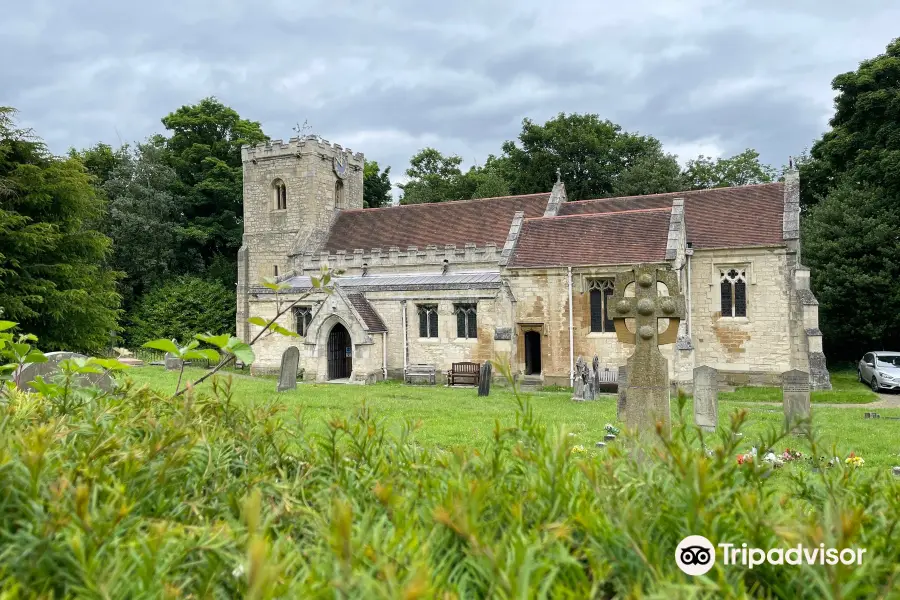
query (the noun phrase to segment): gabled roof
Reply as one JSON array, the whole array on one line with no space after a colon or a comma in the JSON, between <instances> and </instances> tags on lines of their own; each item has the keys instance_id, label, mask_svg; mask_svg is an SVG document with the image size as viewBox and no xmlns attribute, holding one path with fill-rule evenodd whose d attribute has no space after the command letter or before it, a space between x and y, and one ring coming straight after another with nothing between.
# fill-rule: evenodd
<instances>
[{"instance_id":1,"label":"gabled roof","mask_svg":"<svg viewBox=\"0 0 900 600\"><path fill-rule=\"evenodd\" d=\"M623 264L661 262L665 260L671 208L661 208L612 212L602 212L530 219L525 219L514 254L508 267L538 267Z\"/></svg>"},{"instance_id":2,"label":"gabled roof","mask_svg":"<svg viewBox=\"0 0 900 600\"><path fill-rule=\"evenodd\" d=\"M319 250L333 253L342 250L350 253L357 249L370 250L376 248L386 250L393 246L405 251L411 245L423 249L430 244L442 248L446 245L455 245L462 249L469 242L481 247L491 242L501 249L506 241L514 214L523 210L526 218L542 216L551 195L547 193L425 204L405 205L375 209L358 209L341 211L333 224L327 239Z\"/></svg>"},{"instance_id":3,"label":"gabled roof","mask_svg":"<svg viewBox=\"0 0 900 600\"><path fill-rule=\"evenodd\" d=\"M346 296L362 319L366 327L369 332L386 332L387 328L381 318L362 293L350 293Z\"/></svg>"},{"instance_id":4,"label":"gabled roof","mask_svg":"<svg viewBox=\"0 0 900 600\"><path fill-rule=\"evenodd\" d=\"M687 239L695 249L783 244L784 184L778 183L679 192L641 196L610 198L569 202L561 204L559 215L595 214L628 210L670 207L674 198L684 198Z\"/></svg>"}]
</instances>

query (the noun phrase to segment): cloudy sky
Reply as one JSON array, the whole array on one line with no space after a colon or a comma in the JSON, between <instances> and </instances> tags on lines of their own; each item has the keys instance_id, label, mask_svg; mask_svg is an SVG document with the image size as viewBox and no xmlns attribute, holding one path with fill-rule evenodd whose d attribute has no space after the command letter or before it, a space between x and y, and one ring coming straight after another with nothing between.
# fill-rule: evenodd
<instances>
[{"instance_id":1,"label":"cloudy sky","mask_svg":"<svg viewBox=\"0 0 900 600\"><path fill-rule=\"evenodd\" d=\"M55 152L102 142L136 141L163 129L159 119L178 107L212 94L261 126L270 137L288 139L295 124L308 121L313 132L391 167L396 183L414 152L428 145L478 163L518 134L524 117L541 122L560 112L592 112L621 124L626 129L656 136L684 161L697 155L730 155L749 147L759 149L764 161L780 166L824 131L833 108L832 77L881 52L900 31L900 4L894 0L565 0L484 0L478 1L370 0L151 0L31 0L5 4L0 21L0 104L19 108L21 123L35 128Z\"/></svg>"}]
</instances>

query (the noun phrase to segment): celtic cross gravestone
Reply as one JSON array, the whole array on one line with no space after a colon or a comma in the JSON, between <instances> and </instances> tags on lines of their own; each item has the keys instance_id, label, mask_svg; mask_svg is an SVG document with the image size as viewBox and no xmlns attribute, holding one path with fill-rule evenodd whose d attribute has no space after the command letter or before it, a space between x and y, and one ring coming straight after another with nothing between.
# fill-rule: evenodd
<instances>
[{"instance_id":1,"label":"celtic cross gravestone","mask_svg":"<svg viewBox=\"0 0 900 600\"><path fill-rule=\"evenodd\" d=\"M680 293L677 275L673 271L650 264L641 264L628 271L616 275L614 294L609 304L608 313L613 320L619 341L635 345L635 351L627 360L627 377L624 408L626 427L641 432L654 432L658 422L662 423L664 434L668 435L670 428L670 392L668 370L668 362L658 349L660 345L672 344L676 341L679 323L685 316L684 296ZM659 332L659 319L668 319L668 326L664 332ZM635 327L633 332L626 327L626 319L634 319ZM658 283L664 284L668 295L659 295ZM625 291L633 284L635 296L626 296Z\"/></svg>"}]
</instances>

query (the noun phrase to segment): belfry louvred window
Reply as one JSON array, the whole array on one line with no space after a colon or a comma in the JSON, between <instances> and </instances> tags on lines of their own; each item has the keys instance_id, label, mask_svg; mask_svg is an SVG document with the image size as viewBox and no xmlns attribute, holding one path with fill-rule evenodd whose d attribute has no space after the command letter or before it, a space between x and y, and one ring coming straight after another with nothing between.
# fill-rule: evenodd
<instances>
[{"instance_id":1,"label":"belfry louvred window","mask_svg":"<svg viewBox=\"0 0 900 600\"><path fill-rule=\"evenodd\" d=\"M720 271L721 315L724 317L746 317L747 313L746 269L740 269L732 268Z\"/></svg>"},{"instance_id":2,"label":"belfry louvred window","mask_svg":"<svg viewBox=\"0 0 900 600\"><path fill-rule=\"evenodd\" d=\"M457 337L462 338L477 339L477 313L475 304L455 304L454 309L457 319Z\"/></svg>"},{"instance_id":3,"label":"belfry louvred window","mask_svg":"<svg viewBox=\"0 0 900 600\"><path fill-rule=\"evenodd\" d=\"M419 323L419 337L424 338L438 338L438 314L436 305L418 305Z\"/></svg>"},{"instance_id":4,"label":"belfry louvred window","mask_svg":"<svg viewBox=\"0 0 900 600\"><path fill-rule=\"evenodd\" d=\"M276 179L273 183L274 204L276 210L285 210L287 206L286 184L280 179Z\"/></svg>"},{"instance_id":5,"label":"belfry louvred window","mask_svg":"<svg viewBox=\"0 0 900 600\"><path fill-rule=\"evenodd\" d=\"M588 281L588 288L590 296L590 312L591 332L615 332L613 320L608 317L607 305L614 292L614 282L610 279L593 279Z\"/></svg>"}]
</instances>

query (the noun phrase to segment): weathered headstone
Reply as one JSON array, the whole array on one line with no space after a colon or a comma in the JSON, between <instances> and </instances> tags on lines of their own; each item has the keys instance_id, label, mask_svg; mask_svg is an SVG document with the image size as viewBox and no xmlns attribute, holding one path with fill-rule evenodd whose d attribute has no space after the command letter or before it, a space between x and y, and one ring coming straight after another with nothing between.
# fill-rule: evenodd
<instances>
[{"instance_id":1,"label":"weathered headstone","mask_svg":"<svg viewBox=\"0 0 900 600\"><path fill-rule=\"evenodd\" d=\"M591 370L591 374L592 381L595 397L600 391L600 365L599 358L595 353L592 363Z\"/></svg>"},{"instance_id":2,"label":"weathered headstone","mask_svg":"<svg viewBox=\"0 0 900 600\"><path fill-rule=\"evenodd\" d=\"M680 321L685 315L685 297L680 293L678 277L674 271L651 264L641 264L626 272L617 273L615 284L615 292L608 305L608 316L613 319L618 341L635 345L635 352L627 359L628 381L626 386L625 423L631 429L646 433L655 432L657 423L662 423L664 436L670 433L670 393L668 363L659 350L659 345L675 344ZM658 333L659 319L668 319L668 326L664 332ZM669 296L659 296L657 283L665 284ZM626 319L634 319L636 329L633 334L626 326ZM634 297L625 297L625 289L634 283Z\"/></svg>"},{"instance_id":3,"label":"weathered headstone","mask_svg":"<svg viewBox=\"0 0 900 600\"><path fill-rule=\"evenodd\" d=\"M184 360L179 359L172 354L167 352L165 355L165 369L170 371L173 370L181 370Z\"/></svg>"},{"instance_id":4,"label":"weathered headstone","mask_svg":"<svg viewBox=\"0 0 900 600\"><path fill-rule=\"evenodd\" d=\"M478 391L478 396L482 396L485 397L489 395L492 375L492 366L490 361L486 361L481 364Z\"/></svg>"},{"instance_id":5,"label":"weathered headstone","mask_svg":"<svg viewBox=\"0 0 900 600\"><path fill-rule=\"evenodd\" d=\"M30 384L36 377L41 376L46 383L57 383L57 375L61 375L60 363L68 359L88 359L85 355L71 352L59 351L46 353L47 362L39 363L28 363L17 369L13 375L13 380L17 382L19 389L26 391L36 391ZM113 390L115 386L115 381L109 373L83 373L77 375L74 380L77 385L85 387L95 386L106 392Z\"/></svg>"},{"instance_id":6,"label":"weathered headstone","mask_svg":"<svg viewBox=\"0 0 900 600\"><path fill-rule=\"evenodd\" d=\"M590 368L586 362L583 362L581 369L581 376L584 383L585 395L585 400L594 400L596 397L596 389L594 379Z\"/></svg>"},{"instance_id":7,"label":"weathered headstone","mask_svg":"<svg viewBox=\"0 0 900 600\"><path fill-rule=\"evenodd\" d=\"M290 346L283 352L278 384L277 385L277 391L280 392L296 388L299 363L299 349L295 346Z\"/></svg>"},{"instance_id":8,"label":"weathered headstone","mask_svg":"<svg viewBox=\"0 0 900 600\"><path fill-rule=\"evenodd\" d=\"M583 401L585 397L584 380L582 376L583 366L583 359L579 356L575 364L573 396L571 400L579 401Z\"/></svg>"},{"instance_id":9,"label":"weathered headstone","mask_svg":"<svg viewBox=\"0 0 900 600\"><path fill-rule=\"evenodd\" d=\"M693 400L695 424L707 431L715 431L718 426L718 372L715 368L707 366L700 366L693 369Z\"/></svg>"},{"instance_id":10,"label":"weathered headstone","mask_svg":"<svg viewBox=\"0 0 900 600\"><path fill-rule=\"evenodd\" d=\"M617 399L617 420L623 421L625 417L626 396L627 378L628 366L618 366L617 387L618 396Z\"/></svg>"},{"instance_id":11,"label":"weathered headstone","mask_svg":"<svg viewBox=\"0 0 900 600\"><path fill-rule=\"evenodd\" d=\"M799 419L809 419L811 414L809 373L798 370L791 370L782 374L783 405L785 420L789 423L794 423Z\"/></svg>"}]
</instances>

